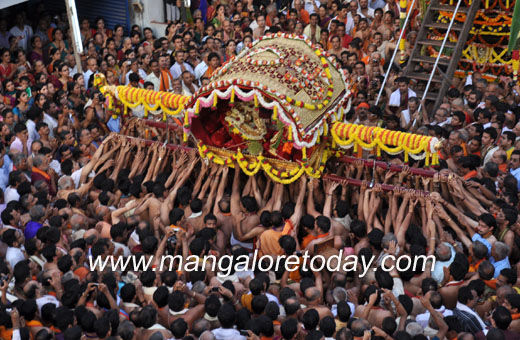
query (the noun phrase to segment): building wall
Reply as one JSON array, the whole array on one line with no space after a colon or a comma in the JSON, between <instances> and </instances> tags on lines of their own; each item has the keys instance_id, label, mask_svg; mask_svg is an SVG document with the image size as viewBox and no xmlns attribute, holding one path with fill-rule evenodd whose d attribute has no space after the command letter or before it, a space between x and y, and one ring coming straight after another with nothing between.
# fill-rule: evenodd
<instances>
[{"instance_id":1,"label":"building wall","mask_svg":"<svg viewBox=\"0 0 520 340\"><path fill-rule=\"evenodd\" d=\"M151 27L154 33L154 36L157 38L164 36L165 30L167 25L164 21L164 5L163 0L128 0L130 5L130 16L131 24L137 24L142 28L147 27ZM136 2L140 2L143 6L143 13L136 13L135 8L131 5Z\"/></svg>"}]
</instances>

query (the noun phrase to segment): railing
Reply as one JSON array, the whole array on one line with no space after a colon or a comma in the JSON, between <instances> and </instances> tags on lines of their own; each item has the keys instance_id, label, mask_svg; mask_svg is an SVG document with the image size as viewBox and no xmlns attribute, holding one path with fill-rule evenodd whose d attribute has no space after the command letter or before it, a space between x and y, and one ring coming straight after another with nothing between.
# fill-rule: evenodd
<instances>
[{"instance_id":1,"label":"railing","mask_svg":"<svg viewBox=\"0 0 520 340\"><path fill-rule=\"evenodd\" d=\"M375 105L378 105L380 99L385 87L387 80L398 50L399 50L400 43L404 34L405 31L409 20L412 15L413 10L416 2L416 0L413 0L406 17L400 33L399 38L394 49L394 51L386 72L385 75L383 82L380 89L376 100Z\"/></svg>"}]
</instances>

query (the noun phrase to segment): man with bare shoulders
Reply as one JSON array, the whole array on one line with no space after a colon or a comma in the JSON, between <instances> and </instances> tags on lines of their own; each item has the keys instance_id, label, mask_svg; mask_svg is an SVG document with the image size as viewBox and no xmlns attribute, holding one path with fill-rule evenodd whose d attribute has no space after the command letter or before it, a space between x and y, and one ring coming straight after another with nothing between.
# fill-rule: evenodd
<instances>
[{"instance_id":1,"label":"man with bare shoulders","mask_svg":"<svg viewBox=\"0 0 520 340\"><path fill-rule=\"evenodd\" d=\"M305 312L310 309L314 309L318 312L320 319L321 319L327 316L334 317L329 307L323 304L323 288L321 284L316 284L318 285L314 287L310 287L305 290L304 294L306 301L305 305L308 307L303 311ZM316 278L319 278L319 282L321 282L321 274Z\"/></svg>"},{"instance_id":2,"label":"man with bare shoulders","mask_svg":"<svg viewBox=\"0 0 520 340\"><path fill-rule=\"evenodd\" d=\"M227 184L229 169L230 168L226 167L222 170L222 176L220 181L215 199L215 203L213 209L213 213L217 219L217 227L222 231L225 236L226 246L229 244L229 241L233 232L233 218L230 211L230 200L229 196L224 194L225 189Z\"/></svg>"},{"instance_id":3,"label":"man with bare shoulders","mask_svg":"<svg viewBox=\"0 0 520 340\"><path fill-rule=\"evenodd\" d=\"M444 303L447 309L451 309L455 308L457 304L458 298L458 292L460 287L464 285L464 278L467 273L469 268L469 264L466 257L462 253L457 253L453 261L449 267L444 267L444 278L440 285L441 287L439 291L443 298Z\"/></svg>"},{"instance_id":4,"label":"man with bare shoulders","mask_svg":"<svg viewBox=\"0 0 520 340\"><path fill-rule=\"evenodd\" d=\"M394 317L393 313L380 307L379 304L382 298L380 293L375 286L369 286L365 291L364 295L368 300L367 304L356 307L355 316L359 317L362 319L367 320L370 324L381 328L383 321L386 317Z\"/></svg>"},{"instance_id":5,"label":"man with bare shoulders","mask_svg":"<svg viewBox=\"0 0 520 340\"><path fill-rule=\"evenodd\" d=\"M206 225L206 217L213 206L213 201L215 196L220 174L219 168L213 165L211 169L210 173L201 189L199 195L190 202L191 215L187 216L188 236L198 233ZM207 199L203 200L209 186L211 186Z\"/></svg>"},{"instance_id":6,"label":"man with bare shoulders","mask_svg":"<svg viewBox=\"0 0 520 340\"><path fill-rule=\"evenodd\" d=\"M350 238L356 241L354 248L354 254L358 254L361 249L365 248L370 246L367 235L367 227L365 222L357 219L356 219L351 222L350 227Z\"/></svg>"},{"instance_id":7,"label":"man with bare shoulders","mask_svg":"<svg viewBox=\"0 0 520 340\"><path fill-rule=\"evenodd\" d=\"M385 36L390 37L391 37L393 33L394 29L393 22L393 13L389 11L388 11L384 13L383 18L383 25L382 25L378 28L378 32L382 33L384 38ZM387 40L389 39L385 39L383 40Z\"/></svg>"},{"instance_id":8,"label":"man with bare shoulders","mask_svg":"<svg viewBox=\"0 0 520 340\"><path fill-rule=\"evenodd\" d=\"M231 236L231 246L240 245L249 251L253 252L253 243L245 241L243 243L236 238L238 233L237 228L241 228L243 234L252 229L260 224L260 220L258 214L258 204L254 197L250 196L246 196L240 197L240 171L235 171L232 189L232 193L230 203L230 208L233 219L233 232ZM238 163L234 168L238 170Z\"/></svg>"}]
</instances>

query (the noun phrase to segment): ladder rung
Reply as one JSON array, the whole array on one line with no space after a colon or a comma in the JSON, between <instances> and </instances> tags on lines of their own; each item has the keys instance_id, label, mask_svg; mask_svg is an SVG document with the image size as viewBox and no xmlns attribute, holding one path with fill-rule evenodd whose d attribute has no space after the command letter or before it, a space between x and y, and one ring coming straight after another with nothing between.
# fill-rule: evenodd
<instances>
[{"instance_id":1,"label":"ladder rung","mask_svg":"<svg viewBox=\"0 0 520 340\"><path fill-rule=\"evenodd\" d=\"M424 56L414 56L413 55L412 60L418 62L422 62L432 64L434 64L436 60L436 58ZM441 57L439 60L438 65L447 65L450 63L450 59Z\"/></svg>"},{"instance_id":2,"label":"ladder rung","mask_svg":"<svg viewBox=\"0 0 520 340\"><path fill-rule=\"evenodd\" d=\"M408 74L408 78L421 80L426 81L428 81L430 77L430 74L420 73L415 72L411 72ZM443 81L442 77L437 75L434 75L432 79L432 82L436 82L439 83Z\"/></svg>"},{"instance_id":3,"label":"ladder rung","mask_svg":"<svg viewBox=\"0 0 520 340\"><path fill-rule=\"evenodd\" d=\"M449 5L433 4L429 6L431 10L439 11L443 11L454 12L456 7L455 5L451 6ZM460 6L459 5L458 13L468 13L470 9L470 7Z\"/></svg>"},{"instance_id":4,"label":"ladder rung","mask_svg":"<svg viewBox=\"0 0 520 340\"><path fill-rule=\"evenodd\" d=\"M427 27L447 30L449 26L449 23L444 23L435 22L431 23L424 23L424 26ZM451 28L451 30L460 31L463 29L463 25L458 23L454 23Z\"/></svg>"},{"instance_id":5,"label":"ladder rung","mask_svg":"<svg viewBox=\"0 0 520 340\"><path fill-rule=\"evenodd\" d=\"M429 90L426 96L426 100L434 101L437 99L438 95L438 93L436 92L432 92L431 90ZM416 94L417 94L417 98L422 99L424 92L425 91L415 90Z\"/></svg>"},{"instance_id":6,"label":"ladder rung","mask_svg":"<svg viewBox=\"0 0 520 340\"><path fill-rule=\"evenodd\" d=\"M419 40L418 43L422 45L432 46L441 47L443 41L441 40L432 40L426 39L428 40ZM456 43L448 41L445 44L445 48L454 48L456 47Z\"/></svg>"}]
</instances>

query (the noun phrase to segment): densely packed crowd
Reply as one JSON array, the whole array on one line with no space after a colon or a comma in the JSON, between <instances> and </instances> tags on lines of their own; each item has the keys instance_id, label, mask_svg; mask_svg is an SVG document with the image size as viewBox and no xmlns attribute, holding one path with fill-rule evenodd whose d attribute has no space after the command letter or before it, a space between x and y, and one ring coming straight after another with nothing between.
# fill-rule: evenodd
<instances>
[{"instance_id":1,"label":"densely packed crowd","mask_svg":"<svg viewBox=\"0 0 520 340\"><path fill-rule=\"evenodd\" d=\"M191 1L191 9L180 8L180 1L168 5L175 20L162 33L134 25L129 33L119 24L109 30L102 19L80 21L84 51L81 60L84 72L78 72L65 14L47 13L43 4L28 11L5 12L0 21L0 218L0 339L79 339L276 340L384 340L469 339L510 340L520 338L520 288L517 265L520 259L520 225L518 219L520 179L520 88L507 76L488 82L478 71L464 79L455 79L441 107L433 113L415 96L416 82L403 78L399 64L388 66L398 37L399 10L395 2L379 0L268 2L264 1ZM346 121L444 138L438 171L432 178L412 174L406 165L400 173L329 160L328 172L364 181L360 188L343 183L304 179L284 187L261 175L247 177L239 171L202 162L195 152L172 151L159 144L148 147L134 137L147 136L138 109L130 114L136 117L126 122L105 112L103 95L93 86L93 74L103 73L109 85L120 84L190 95L208 82L213 71L263 33L279 31L304 35L336 57L348 74L354 92L352 109L346 116ZM301 258L292 271L243 268L226 272L201 261L191 271L159 268L161 255L232 257L231 263L254 252L274 257L321 251L357 255L363 259L376 258L366 276L360 277L359 272L304 271ZM89 259L110 257L152 260L150 269L91 268ZM424 260L414 269L383 271L380 264L396 264L404 256L415 257L432 254L436 260ZM405 50L409 56L420 20L413 20ZM388 67L392 68L379 105L373 105ZM402 156L382 155L388 163L403 165ZM382 183L395 185L395 191L381 191ZM151 129L161 143L165 133ZM423 162L411 160L410 166L421 167ZM410 188L430 191L428 197Z\"/></svg>"}]
</instances>

